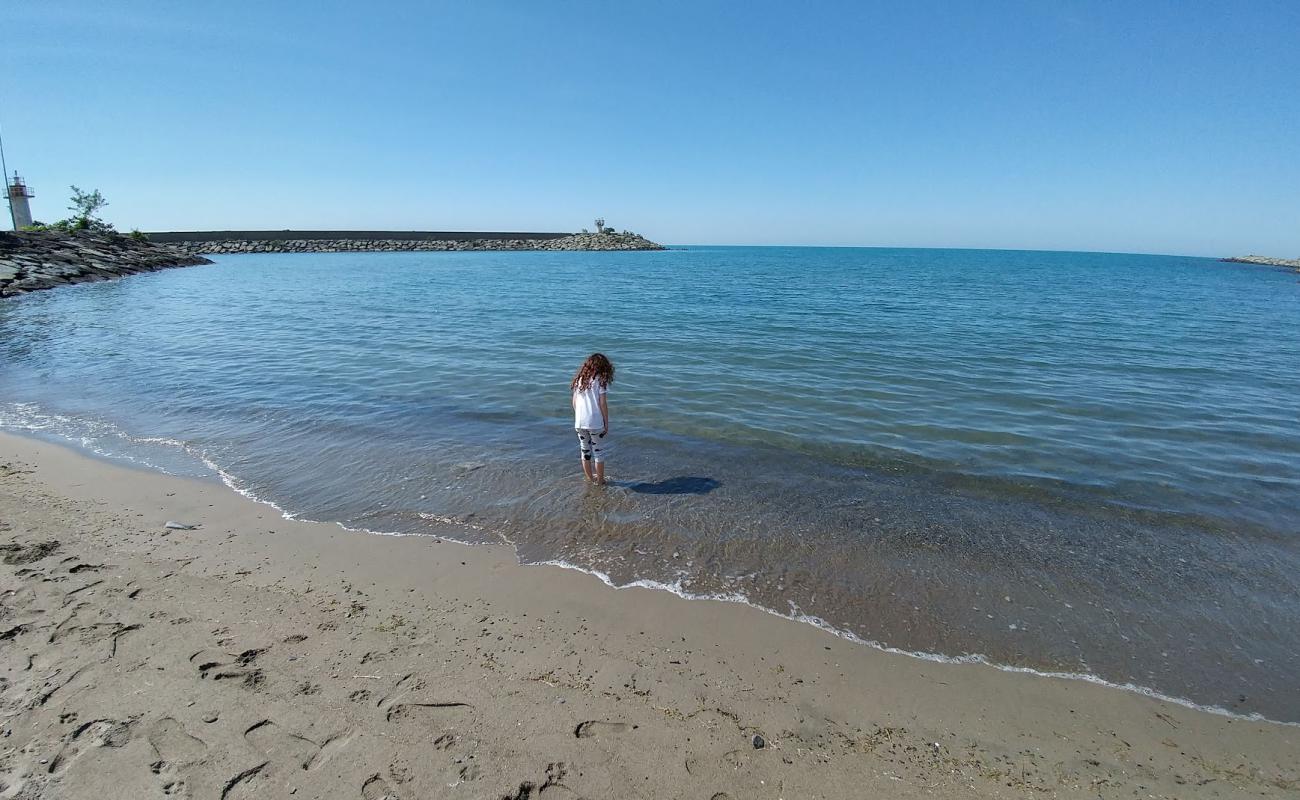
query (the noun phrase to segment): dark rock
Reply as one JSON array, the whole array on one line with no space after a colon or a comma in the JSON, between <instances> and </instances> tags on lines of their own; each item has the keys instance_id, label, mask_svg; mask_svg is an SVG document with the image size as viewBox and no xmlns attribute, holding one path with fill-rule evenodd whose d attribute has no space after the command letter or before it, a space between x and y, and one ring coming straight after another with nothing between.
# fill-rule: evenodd
<instances>
[{"instance_id":1,"label":"dark rock","mask_svg":"<svg viewBox=\"0 0 1300 800\"><path fill-rule=\"evenodd\" d=\"M208 258L167 246L110 234L18 231L0 233L0 298L67 284L105 280L131 274L173 267L212 263Z\"/></svg>"},{"instance_id":2,"label":"dark rock","mask_svg":"<svg viewBox=\"0 0 1300 800\"><path fill-rule=\"evenodd\" d=\"M754 749L763 749L766 745L765 739L760 735L754 734L751 741Z\"/></svg>"},{"instance_id":3,"label":"dark rock","mask_svg":"<svg viewBox=\"0 0 1300 800\"><path fill-rule=\"evenodd\" d=\"M183 239L181 233L167 234L171 246L192 254L297 253L431 251L499 251L532 250L562 251L661 250L665 248L636 234L607 232L600 234L578 234L548 238L512 239L489 238L473 239L447 238L418 238L388 239L363 237L359 234L357 239L338 238L320 239L230 239L209 238L208 234L196 233L193 240Z\"/></svg>"}]
</instances>

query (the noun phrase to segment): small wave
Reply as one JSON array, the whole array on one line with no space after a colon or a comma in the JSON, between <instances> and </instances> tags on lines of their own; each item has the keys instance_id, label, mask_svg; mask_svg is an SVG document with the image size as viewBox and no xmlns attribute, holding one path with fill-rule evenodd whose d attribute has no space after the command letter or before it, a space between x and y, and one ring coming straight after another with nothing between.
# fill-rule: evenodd
<instances>
[{"instance_id":1,"label":"small wave","mask_svg":"<svg viewBox=\"0 0 1300 800\"><path fill-rule=\"evenodd\" d=\"M483 531L486 527L446 516L421 511L418 515L422 520L434 522L441 524L463 527L477 531Z\"/></svg>"},{"instance_id":2,"label":"small wave","mask_svg":"<svg viewBox=\"0 0 1300 800\"><path fill-rule=\"evenodd\" d=\"M1030 675L1037 677L1080 681L1129 692L1199 711L1243 721L1300 727L1300 722L1274 720L1257 713L1243 714L1218 706L1201 704L1133 683L1117 683L1089 673L1044 670L998 663L981 654L966 654L954 656L924 651L913 651L887 645L836 627L817 616L803 613L792 603L791 613L784 613L753 602L741 593L695 593L684 589L681 581L663 582L650 579L639 579L626 583L617 583L607 573L560 560L546 560L534 564L577 571L594 577L613 589L644 588L668 592L688 600L708 600L741 604L787 620L810 625L844 640L887 653L943 664L979 664L1006 672Z\"/></svg>"},{"instance_id":3,"label":"small wave","mask_svg":"<svg viewBox=\"0 0 1300 800\"><path fill-rule=\"evenodd\" d=\"M138 445L151 445L174 448L194 457L194 450L185 442L167 437L134 437L111 422L87 417L76 417L47 411L33 403L14 402L0 405L0 428L52 437L73 443L83 450L103 458L124 461L171 475L183 474L139 451ZM119 447L110 446L113 442L120 443Z\"/></svg>"}]
</instances>

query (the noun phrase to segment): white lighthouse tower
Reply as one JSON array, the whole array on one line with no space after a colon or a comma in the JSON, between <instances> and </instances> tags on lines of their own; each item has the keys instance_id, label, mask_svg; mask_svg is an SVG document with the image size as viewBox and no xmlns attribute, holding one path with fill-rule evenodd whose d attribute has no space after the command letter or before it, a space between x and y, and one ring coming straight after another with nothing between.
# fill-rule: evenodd
<instances>
[{"instance_id":1,"label":"white lighthouse tower","mask_svg":"<svg viewBox=\"0 0 1300 800\"><path fill-rule=\"evenodd\" d=\"M7 194L14 230L20 230L24 227L32 225L33 221L28 199L35 196L16 172L7 181Z\"/></svg>"}]
</instances>

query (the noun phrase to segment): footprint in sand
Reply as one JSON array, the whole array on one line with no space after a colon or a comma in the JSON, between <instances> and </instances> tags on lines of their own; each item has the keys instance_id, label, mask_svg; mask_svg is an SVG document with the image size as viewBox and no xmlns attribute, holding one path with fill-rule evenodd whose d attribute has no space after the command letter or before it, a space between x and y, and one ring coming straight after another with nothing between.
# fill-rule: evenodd
<instances>
[{"instance_id":1,"label":"footprint in sand","mask_svg":"<svg viewBox=\"0 0 1300 800\"><path fill-rule=\"evenodd\" d=\"M263 720L245 731L245 739L257 750L275 764L288 765L300 770L316 770L350 743L352 737L350 730L334 735L319 744L310 739L283 729L271 720Z\"/></svg>"},{"instance_id":2,"label":"footprint in sand","mask_svg":"<svg viewBox=\"0 0 1300 800\"><path fill-rule=\"evenodd\" d=\"M177 768L169 762L159 760L150 765L151 772L158 777L162 785L163 795L167 797L189 797L186 788L186 782L178 776Z\"/></svg>"},{"instance_id":3,"label":"footprint in sand","mask_svg":"<svg viewBox=\"0 0 1300 800\"><path fill-rule=\"evenodd\" d=\"M165 717L152 724L145 736L160 760L178 765L186 765L199 762L207 755L208 747L202 740L188 733L180 722L170 717Z\"/></svg>"},{"instance_id":4,"label":"footprint in sand","mask_svg":"<svg viewBox=\"0 0 1300 800\"><path fill-rule=\"evenodd\" d=\"M361 794L362 800L400 800L399 796L392 791L388 783L379 775L375 774L365 781L361 788Z\"/></svg>"},{"instance_id":5,"label":"footprint in sand","mask_svg":"<svg viewBox=\"0 0 1300 800\"><path fill-rule=\"evenodd\" d=\"M78 648L83 649L101 646L100 661L108 661L116 657L120 639L128 634L141 629L140 625L114 622L83 625L68 625L72 618L76 616L75 610L73 616L65 620L50 634L47 640L48 644L59 644L76 634Z\"/></svg>"},{"instance_id":6,"label":"footprint in sand","mask_svg":"<svg viewBox=\"0 0 1300 800\"><path fill-rule=\"evenodd\" d=\"M398 680L391 691L377 703L377 707L386 711L386 719L390 722L399 722L413 720L426 720L430 722L439 722L458 712L474 708L472 704L454 700L419 702L398 702L399 699L424 690L427 684L424 680L410 673Z\"/></svg>"},{"instance_id":7,"label":"footprint in sand","mask_svg":"<svg viewBox=\"0 0 1300 800\"><path fill-rule=\"evenodd\" d=\"M637 728L638 726L620 722L589 720L581 723L574 729L575 738L591 738L622 734Z\"/></svg>"},{"instance_id":8,"label":"footprint in sand","mask_svg":"<svg viewBox=\"0 0 1300 800\"><path fill-rule=\"evenodd\" d=\"M7 543L0 546L0 556L5 564L12 565L20 565L32 563L43 559L55 553L60 548L60 542L51 540L37 543Z\"/></svg>"},{"instance_id":9,"label":"footprint in sand","mask_svg":"<svg viewBox=\"0 0 1300 800\"><path fill-rule=\"evenodd\" d=\"M263 762L237 773L227 780L220 795L220 800L251 800L270 796L268 787L269 781L268 770L269 762Z\"/></svg>"},{"instance_id":10,"label":"footprint in sand","mask_svg":"<svg viewBox=\"0 0 1300 800\"><path fill-rule=\"evenodd\" d=\"M112 568L112 565L83 563L78 563L67 570L69 574L79 574L85 572L97 572L106 569Z\"/></svg>"},{"instance_id":11,"label":"footprint in sand","mask_svg":"<svg viewBox=\"0 0 1300 800\"><path fill-rule=\"evenodd\" d=\"M553 762L546 765L544 778L540 784L531 780L521 782L516 792L502 796L502 800L530 800L535 797L544 795L548 799L563 800L567 798L579 800L579 796L561 782L569 772L565 762Z\"/></svg>"},{"instance_id":12,"label":"footprint in sand","mask_svg":"<svg viewBox=\"0 0 1300 800\"><path fill-rule=\"evenodd\" d=\"M318 769L327 762L337 753L341 751L351 743L352 735L349 730L343 733L337 734L325 740L320 746L319 751L307 767L309 771Z\"/></svg>"},{"instance_id":13,"label":"footprint in sand","mask_svg":"<svg viewBox=\"0 0 1300 800\"><path fill-rule=\"evenodd\" d=\"M409 783L414 778L414 771L408 762L398 759L390 763L388 769L388 774L396 783L401 784Z\"/></svg>"},{"instance_id":14,"label":"footprint in sand","mask_svg":"<svg viewBox=\"0 0 1300 800\"><path fill-rule=\"evenodd\" d=\"M448 702L410 703L402 703L391 706L388 711L386 717L389 722L398 722L408 720L422 720L439 721L445 718L449 712L473 708L471 704L455 701Z\"/></svg>"},{"instance_id":15,"label":"footprint in sand","mask_svg":"<svg viewBox=\"0 0 1300 800\"><path fill-rule=\"evenodd\" d=\"M170 797L187 796L185 780L179 774L182 767L201 762L207 755L208 747L203 741L187 733L181 723L174 718L166 717L155 722L145 734L158 759L150 765L151 770L161 781L164 795Z\"/></svg>"},{"instance_id":16,"label":"footprint in sand","mask_svg":"<svg viewBox=\"0 0 1300 800\"><path fill-rule=\"evenodd\" d=\"M214 680L235 680L248 689L256 691L261 687L265 679L263 671L255 666L258 659L268 648L246 649L238 655L232 655L221 650L209 649L202 650L192 655L189 660L197 669L201 678L210 678Z\"/></svg>"},{"instance_id":17,"label":"footprint in sand","mask_svg":"<svg viewBox=\"0 0 1300 800\"><path fill-rule=\"evenodd\" d=\"M243 736L257 750L274 762L293 766L305 771L320 751L320 746L304 737L284 730L270 720L263 720L248 728Z\"/></svg>"},{"instance_id":18,"label":"footprint in sand","mask_svg":"<svg viewBox=\"0 0 1300 800\"><path fill-rule=\"evenodd\" d=\"M28 632L31 626L27 623L21 623L0 631L0 641L6 641L17 637Z\"/></svg>"},{"instance_id":19,"label":"footprint in sand","mask_svg":"<svg viewBox=\"0 0 1300 800\"><path fill-rule=\"evenodd\" d=\"M131 729L136 720L121 721L109 719L99 719L82 724L68 736L64 745L48 765L47 772L51 775L60 775L86 750L93 747L104 747L117 748L125 745L131 740Z\"/></svg>"}]
</instances>

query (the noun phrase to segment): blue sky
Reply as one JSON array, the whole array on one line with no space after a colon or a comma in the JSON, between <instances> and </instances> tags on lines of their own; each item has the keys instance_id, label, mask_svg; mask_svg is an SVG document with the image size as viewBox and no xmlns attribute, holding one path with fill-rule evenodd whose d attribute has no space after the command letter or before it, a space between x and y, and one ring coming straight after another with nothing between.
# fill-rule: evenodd
<instances>
[{"instance_id":1,"label":"blue sky","mask_svg":"<svg viewBox=\"0 0 1300 800\"><path fill-rule=\"evenodd\" d=\"M9 162L35 188L34 213L44 221L63 217L68 184L100 188L112 203L104 215L122 229L295 228L577 230L597 215L667 243L778 244L991 247L1300 256L1300 2L836 2L630 3L502 2L43 2L0 7L0 116Z\"/></svg>"}]
</instances>

